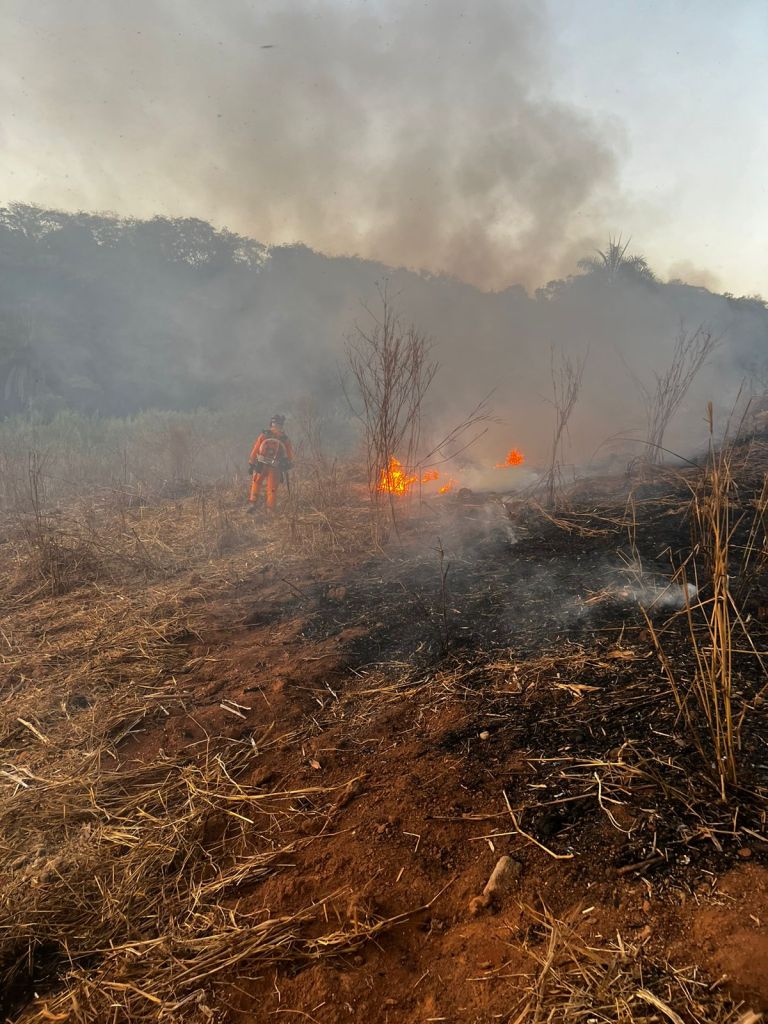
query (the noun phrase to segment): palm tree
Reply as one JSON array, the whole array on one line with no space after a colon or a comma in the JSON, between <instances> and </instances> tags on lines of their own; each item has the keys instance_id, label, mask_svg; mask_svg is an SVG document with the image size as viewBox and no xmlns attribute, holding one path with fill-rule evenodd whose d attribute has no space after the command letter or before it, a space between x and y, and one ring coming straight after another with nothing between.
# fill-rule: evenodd
<instances>
[{"instance_id":1,"label":"palm tree","mask_svg":"<svg viewBox=\"0 0 768 1024\"><path fill-rule=\"evenodd\" d=\"M610 282L614 281L620 276L637 278L646 281L656 281L655 276L644 257L627 253L631 237L625 243L619 235L618 238L610 237L606 250L596 250L596 255L584 258L578 261L578 268L590 274L600 275Z\"/></svg>"}]
</instances>

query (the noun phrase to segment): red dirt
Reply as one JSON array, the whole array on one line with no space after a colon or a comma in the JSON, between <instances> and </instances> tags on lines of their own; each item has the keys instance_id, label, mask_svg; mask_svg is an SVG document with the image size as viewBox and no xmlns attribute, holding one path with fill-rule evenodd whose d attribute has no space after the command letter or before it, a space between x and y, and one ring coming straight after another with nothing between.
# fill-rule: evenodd
<instances>
[{"instance_id":1,"label":"red dirt","mask_svg":"<svg viewBox=\"0 0 768 1024\"><path fill-rule=\"evenodd\" d=\"M279 580L263 578L257 594L245 587L210 607L210 624L192 655L201 660L184 680L196 697L189 714L171 716L162 728L131 739L122 749L123 760L140 759L161 747L171 752L205 737L236 736L271 723L286 742L266 754L253 782L281 791L316 784L341 790L331 822L318 821L316 839L293 856L283 870L243 893L238 909L297 910L342 892L329 906L328 915L388 918L423 908L350 957L316 963L298 971L275 969L216 988L221 1002L231 1008L233 1021L267 1021L277 1015L320 1022L473 1021L504 1020L521 998L519 975L531 962L516 944L527 935L528 920L521 907L546 904L557 917L581 907L582 933L589 942L615 938L616 932L681 965L697 964L755 1010L768 1010L768 869L751 861L686 889L657 886L653 876L618 875L614 864L627 838L604 817L599 828L587 823L574 859L556 860L518 835L490 842L479 837L508 822L499 779L526 769L519 754L497 749L496 735L480 739L484 727L471 702L452 701L424 710L417 701L365 694L374 677L355 669L350 647L363 631L351 628L312 642L303 636L313 610ZM503 852L522 862L520 881L499 909L473 916L468 909ZM224 697L250 709L244 721L219 707ZM320 580L332 595L345 581L329 572ZM444 742L460 730L468 737L459 747ZM275 618L258 625L262 609Z\"/></svg>"}]
</instances>

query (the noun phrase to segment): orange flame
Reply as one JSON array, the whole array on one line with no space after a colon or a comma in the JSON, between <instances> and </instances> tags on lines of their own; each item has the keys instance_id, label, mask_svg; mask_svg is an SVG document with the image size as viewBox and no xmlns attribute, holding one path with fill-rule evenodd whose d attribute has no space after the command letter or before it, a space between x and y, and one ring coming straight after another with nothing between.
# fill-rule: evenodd
<instances>
[{"instance_id":1,"label":"orange flame","mask_svg":"<svg viewBox=\"0 0 768 1024\"><path fill-rule=\"evenodd\" d=\"M507 453L506 460L502 463L497 463L495 468L504 468L522 465L525 461L525 457L523 453L516 449L512 449Z\"/></svg>"},{"instance_id":2,"label":"orange flame","mask_svg":"<svg viewBox=\"0 0 768 1024\"><path fill-rule=\"evenodd\" d=\"M381 492L402 495L408 494L416 483L429 483L441 479L439 471L435 469L427 470L420 476L406 472L400 460L392 456L388 468L381 471L377 489ZM439 487L438 493L445 494L452 492L458 485L458 481L450 477L445 484Z\"/></svg>"},{"instance_id":3,"label":"orange flame","mask_svg":"<svg viewBox=\"0 0 768 1024\"><path fill-rule=\"evenodd\" d=\"M387 469L382 469L377 489L382 492L403 495L407 494L419 477L407 474L404 470L401 462L393 456Z\"/></svg>"}]
</instances>

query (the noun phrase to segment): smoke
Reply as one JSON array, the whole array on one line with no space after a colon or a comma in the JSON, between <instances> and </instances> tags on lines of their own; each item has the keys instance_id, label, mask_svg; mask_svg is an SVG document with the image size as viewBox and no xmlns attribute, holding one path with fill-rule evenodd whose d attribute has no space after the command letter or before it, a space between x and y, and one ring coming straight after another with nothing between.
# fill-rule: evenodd
<instances>
[{"instance_id":1,"label":"smoke","mask_svg":"<svg viewBox=\"0 0 768 1024\"><path fill-rule=\"evenodd\" d=\"M605 236L602 219L615 194L621 131L553 98L550 79L550 27L545 5L521 0L442 0L345 3L340 0L233 0L214 6L204 0L79 0L5 1L2 25L6 45L0 84L6 114L4 148L7 171L21 190L9 198L68 208L105 208L135 215L201 216L270 244L300 240L327 253L353 253L387 263L451 274L488 290L513 283L538 284L573 264L573 254L588 251L592 238Z\"/></svg>"},{"instance_id":2,"label":"smoke","mask_svg":"<svg viewBox=\"0 0 768 1024\"><path fill-rule=\"evenodd\" d=\"M682 280L691 285L705 288L711 291L719 291L722 287L722 283L718 275L709 269L698 266L688 259L676 261L669 266L668 275L670 280Z\"/></svg>"},{"instance_id":3,"label":"smoke","mask_svg":"<svg viewBox=\"0 0 768 1024\"><path fill-rule=\"evenodd\" d=\"M430 396L431 425L439 438L490 392L496 417L462 476L480 488L503 478L492 468L513 445L526 452L526 468L508 477L510 488L547 468L552 432L550 353L554 346L575 361L587 355L582 394L568 430L566 459L581 463L610 453L606 440L620 438L623 463L643 449L622 439L644 436L645 416L637 380L650 387L667 366L681 322L694 331L701 323L724 340L680 408L665 443L684 454L707 440L703 416L709 399L726 418L742 379L765 362L766 309L681 284L587 274L530 294L521 288L563 273L607 236L624 142L620 130L554 98L548 7L535 1L363 0L230 0L215 6L201 0L37 0L5 0L0 15L6 51L0 70L5 181L14 183L14 198L72 209L112 208L125 215L207 218L273 247L255 259L219 258L229 243L201 221L110 222L103 218L66 218L27 255L33 231L3 210L1 304L29 320L31 347L65 402L98 412L230 403L234 390L286 404L308 393L338 407L344 335L376 298L376 282L389 275L403 318L433 337L441 369ZM298 239L325 253L354 253L380 263L328 258L306 248L275 245ZM417 275L391 267L425 268L433 273Z\"/></svg>"}]
</instances>

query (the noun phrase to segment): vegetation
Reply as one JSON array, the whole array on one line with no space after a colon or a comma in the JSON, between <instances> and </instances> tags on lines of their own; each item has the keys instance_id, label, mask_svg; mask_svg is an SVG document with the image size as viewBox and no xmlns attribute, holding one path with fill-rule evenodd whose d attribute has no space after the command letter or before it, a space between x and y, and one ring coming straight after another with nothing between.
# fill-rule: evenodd
<instances>
[{"instance_id":1,"label":"vegetation","mask_svg":"<svg viewBox=\"0 0 768 1024\"><path fill-rule=\"evenodd\" d=\"M511 552L500 501L435 503L399 549L371 550L364 478L347 504L322 507L326 426L309 403L300 413L306 485L291 516L268 522L238 514L238 489L201 487L167 501L98 500L56 510L44 499L48 471L33 454L21 503L2 518L3 598L0 805L0 1012L15 1024L259 1020L287 1009L305 1017L345 979L344 1000L368 1006L372 1022L460 1015L468 985L487 984L489 1007L509 1021L682 1021L686 1024L758 1024L737 996L695 928L703 915L720 925L766 905L751 876L734 890L734 864L763 870L766 821L764 746L765 538L768 449L755 438L713 455L708 467L648 468L630 516L646 568L664 544L687 552L686 573L701 586L701 598L673 612L625 598L608 567L628 530L627 481L615 479L552 516L533 503L505 510L526 534ZM501 853L518 874L484 917L467 908ZM174 429L204 419L153 421L175 452ZM723 930L722 946L731 951L751 932ZM655 666L647 630L656 638L667 678ZM501 922L504 942L494 949L487 937ZM452 967L457 940L467 956Z\"/></svg>"},{"instance_id":2,"label":"vegetation","mask_svg":"<svg viewBox=\"0 0 768 1024\"><path fill-rule=\"evenodd\" d=\"M78 497L118 491L135 495L185 493L196 484L232 480L241 468L242 454L259 431L260 421L252 409L240 406L223 413L201 410L193 412L153 411L126 418L91 417L71 411L58 412L49 422L21 417L8 418L0 424L0 509L25 505L29 494L30 460L34 460L40 496L47 506Z\"/></svg>"},{"instance_id":3,"label":"vegetation","mask_svg":"<svg viewBox=\"0 0 768 1024\"><path fill-rule=\"evenodd\" d=\"M354 381L356 394L349 402L364 429L369 489L372 502L377 508L381 503L382 495L386 496L393 521L395 517L395 500L390 479L393 460L400 459L406 467L413 467L418 462L422 423L422 404L438 369L430 354L430 341L412 325L404 326L393 304L387 285L379 289L381 314L370 313L372 324L367 330L359 325L347 344L347 360Z\"/></svg>"},{"instance_id":4,"label":"vegetation","mask_svg":"<svg viewBox=\"0 0 768 1024\"><path fill-rule=\"evenodd\" d=\"M647 429L646 442L648 448L645 458L652 463L663 461L665 435L671 421L687 394L696 376L713 353L720 339L714 336L710 330L700 327L690 333L682 325L676 337L669 365L662 373L654 372L654 383L651 388L638 380L646 412Z\"/></svg>"},{"instance_id":5,"label":"vegetation","mask_svg":"<svg viewBox=\"0 0 768 1024\"><path fill-rule=\"evenodd\" d=\"M657 279L644 256L628 253L630 238L624 243L620 235L616 238L610 237L605 250L597 250L596 254L579 260L578 265L581 270L605 279L610 282L615 282L621 278L641 280L647 282L656 282Z\"/></svg>"},{"instance_id":6,"label":"vegetation","mask_svg":"<svg viewBox=\"0 0 768 1024\"><path fill-rule=\"evenodd\" d=\"M344 357L343 333L386 271L380 265L352 258L330 259L301 246L270 247L195 219L154 218L148 222L93 214L68 214L15 204L0 211L0 419L24 414L47 420L67 409L91 416L127 417L151 408L190 411L201 407L225 409L242 402L269 416L272 407L312 393L326 406L343 407L338 368ZM518 377L520 352L541 353L541 372L545 374L547 345L564 334L596 347L626 342L643 373L666 358L670 325L684 321L728 330L728 372L734 380L766 373L765 339L768 328L768 312L761 301L720 296L677 282L646 287L653 277L643 257L631 255L623 240L611 239L607 247L581 263L582 274L553 283L532 297L515 287L495 297L459 282L400 270L387 272L401 302L403 319L441 342L440 400L476 385L468 403Z\"/></svg>"},{"instance_id":7,"label":"vegetation","mask_svg":"<svg viewBox=\"0 0 768 1024\"><path fill-rule=\"evenodd\" d=\"M543 481L547 501L551 508L556 506L563 481L562 469L569 422L578 400L588 353L573 359L561 351L556 352L554 347L551 352L551 372L553 396L551 402L554 412L553 434L548 469Z\"/></svg>"},{"instance_id":8,"label":"vegetation","mask_svg":"<svg viewBox=\"0 0 768 1024\"><path fill-rule=\"evenodd\" d=\"M663 640L647 616L648 628L681 715L692 741L717 783L722 801L738 782L742 761L742 732L746 717L755 711L751 699L738 689L734 667L735 652L753 656L755 676L765 677L766 667L763 654L753 643L749 623L750 615L742 610L765 576L768 554L765 527L768 504L768 474L763 473L763 484L746 507L738 500L736 479L739 462L738 450L730 440L720 446L714 445L713 410L709 404L710 451L701 475L695 479L689 512L694 544L690 559L679 567L678 574L685 596L684 615L687 639L694 664L687 679L665 648Z\"/></svg>"}]
</instances>

